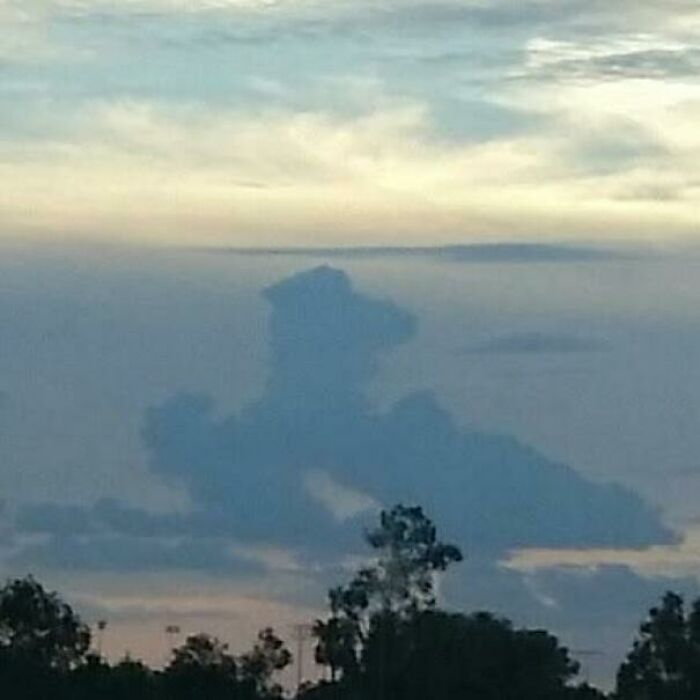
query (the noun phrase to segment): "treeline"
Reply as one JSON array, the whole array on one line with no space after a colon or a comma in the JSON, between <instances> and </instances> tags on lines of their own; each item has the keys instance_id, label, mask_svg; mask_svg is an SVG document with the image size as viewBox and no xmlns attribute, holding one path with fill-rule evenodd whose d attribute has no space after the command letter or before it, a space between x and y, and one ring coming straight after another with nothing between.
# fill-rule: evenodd
<instances>
[{"instance_id":1,"label":"treeline","mask_svg":"<svg viewBox=\"0 0 700 700\"><path fill-rule=\"evenodd\" d=\"M434 587L436 575L463 559L459 547L438 540L435 527L419 507L398 506L381 514L378 526L365 535L373 551L372 564L359 569L350 581L329 591L329 615L313 624L316 661L327 669L325 680L305 684L295 692L299 700L595 700L607 697L600 691L577 680L579 665L553 635L543 630L517 629L508 621L483 611L470 615L444 612L438 608ZM262 630L250 651L235 657L222 642L206 633L191 636L173 652L166 668L155 670L130 657L112 665L91 649L91 632L72 608L31 577L9 581L0 591L0 697L16 700L84 700L273 700L284 695L278 673L293 663L292 654L271 628ZM618 674L614 700L698 700L700 696L700 599L687 611L681 597L669 592L641 625L639 635Z\"/></svg>"}]
</instances>

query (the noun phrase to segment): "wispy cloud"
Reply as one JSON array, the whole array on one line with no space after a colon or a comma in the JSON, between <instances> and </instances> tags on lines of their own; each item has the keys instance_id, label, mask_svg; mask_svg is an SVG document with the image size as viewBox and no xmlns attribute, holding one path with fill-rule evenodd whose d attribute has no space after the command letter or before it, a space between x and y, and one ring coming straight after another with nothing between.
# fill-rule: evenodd
<instances>
[{"instance_id":1,"label":"wispy cloud","mask_svg":"<svg viewBox=\"0 0 700 700\"><path fill-rule=\"evenodd\" d=\"M379 511L380 507L379 503L370 496L350 487L341 484L330 474L321 470L311 470L305 475L304 482L305 487L311 496L328 509L335 519L341 522L355 517L368 511Z\"/></svg>"},{"instance_id":2,"label":"wispy cloud","mask_svg":"<svg viewBox=\"0 0 700 700\"><path fill-rule=\"evenodd\" d=\"M700 579L700 530L696 527L691 527L687 531L682 542L676 544L655 546L639 550L631 550L585 549L526 549L514 552L507 561L507 566L518 571L534 571L560 567L569 567L583 569L593 569L608 566L626 566L642 575L653 576L692 576Z\"/></svg>"},{"instance_id":3,"label":"wispy cloud","mask_svg":"<svg viewBox=\"0 0 700 700\"><path fill-rule=\"evenodd\" d=\"M604 340L577 335L534 331L514 333L494 337L467 347L464 351L470 354L497 355L524 355L577 354L606 351L611 348Z\"/></svg>"},{"instance_id":4,"label":"wispy cloud","mask_svg":"<svg viewBox=\"0 0 700 700\"><path fill-rule=\"evenodd\" d=\"M697 8L694 3L645 1L616 3L569 1L484 2L389 0L381 3L303 0L46 0L6 1L0 4L0 27L9 39L0 55L8 70L0 90L4 137L0 143L0 175L9 186L0 198L3 221L0 235L114 237L153 242L286 245L419 244L430 241L643 238L662 230L668 239L696 235L695 201L699 195L695 167L700 146L697 137Z\"/></svg>"},{"instance_id":5,"label":"wispy cloud","mask_svg":"<svg viewBox=\"0 0 700 700\"><path fill-rule=\"evenodd\" d=\"M700 146L689 124L677 110L658 126L673 154L664 160L651 159L605 174L581 171L570 140L560 134L519 136L482 143L444 144L432 137L428 109L419 103L347 118L318 113L287 113L259 114L171 107L128 101L90 107L74 124L72 135L31 142L0 144L0 172L6 185L0 198L4 219L3 233L45 236L64 230L88 237L98 230L113 237L189 244L252 243L254 238L275 246L293 239L296 244L420 241L429 236L447 241L474 238L507 238L581 236L638 237L663 228L667 237L690 235L695 228L693 154ZM660 178L675 179L684 190L683 197L662 200L630 199L630 193ZM580 114L570 113L561 120L578 121L592 113L579 99ZM605 135L605 121L597 133Z\"/></svg>"},{"instance_id":6,"label":"wispy cloud","mask_svg":"<svg viewBox=\"0 0 700 700\"><path fill-rule=\"evenodd\" d=\"M526 45L526 60L523 66L515 70L511 77L527 78L538 81L578 81L589 84L604 80L617 81L635 79L658 80L680 78L695 79L700 65L700 53L695 44L688 40L675 39L664 35L645 34L635 35L622 34L609 36L599 41L550 39L543 36L531 39Z\"/></svg>"},{"instance_id":7,"label":"wispy cloud","mask_svg":"<svg viewBox=\"0 0 700 700\"><path fill-rule=\"evenodd\" d=\"M491 264L584 263L611 261L630 256L631 252L611 248L519 242L515 243L502 242L489 244L460 244L441 246L355 246L317 247L305 246L265 248L246 247L210 247L194 248L193 252L218 255L302 257L332 259L426 258L439 262L473 264Z\"/></svg>"}]
</instances>

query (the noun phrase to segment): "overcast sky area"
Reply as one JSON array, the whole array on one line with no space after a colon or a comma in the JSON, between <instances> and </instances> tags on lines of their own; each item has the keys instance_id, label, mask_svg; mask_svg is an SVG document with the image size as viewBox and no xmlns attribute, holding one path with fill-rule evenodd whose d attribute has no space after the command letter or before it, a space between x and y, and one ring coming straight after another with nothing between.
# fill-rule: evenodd
<instances>
[{"instance_id":1,"label":"overcast sky area","mask_svg":"<svg viewBox=\"0 0 700 700\"><path fill-rule=\"evenodd\" d=\"M468 558L441 586L446 606L495 609L523 624L548 626L586 655L586 673L604 683L625 652L641 614L668 588L700 593L700 264L699 227L700 9L690 0L353 1L249 0L0 0L0 539L0 576L35 573L65 593L89 618L110 620L105 647L116 658L127 649L157 664L165 658L164 624L214 632L240 647L268 622L281 630L321 613L327 587L344 579L362 553L361 532L382 506L420 502Z\"/></svg>"}]
</instances>

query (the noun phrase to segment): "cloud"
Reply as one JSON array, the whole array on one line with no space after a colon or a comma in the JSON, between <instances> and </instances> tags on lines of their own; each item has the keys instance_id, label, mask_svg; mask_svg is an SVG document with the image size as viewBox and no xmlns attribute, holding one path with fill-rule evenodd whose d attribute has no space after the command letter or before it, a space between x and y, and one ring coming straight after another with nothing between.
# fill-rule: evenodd
<instances>
[{"instance_id":1,"label":"cloud","mask_svg":"<svg viewBox=\"0 0 700 700\"><path fill-rule=\"evenodd\" d=\"M607 351L609 347L607 343L599 339L567 334L558 334L543 332L520 332L495 337L472 345L464 350L469 354L498 355L530 355L553 354L575 354Z\"/></svg>"},{"instance_id":2,"label":"cloud","mask_svg":"<svg viewBox=\"0 0 700 700\"><path fill-rule=\"evenodd\" d=\"M694 79L697 57L692 26L678 27L694 8L687 3L522 2L437 2L390 0L386 2L178 2L41 2L11 3L13 21L37 28L43 19L64 44L77 47L74 56L52 61L50 70L11 71L5 84L4 140L0 140L0 177L10 185L0 200L3 236L67 236L195 245L419 245L431 241L641 238L664 230L667 239L694 236L697 186L693 165L697 160L696 115L686 104L698 97ZM268 51L274 41L285 41L279 52ZM21 105L12 90L22 88Z\"/></svg>"},{"instance_id":3,"label":"cloud","mask_svg":"<svg viewBox=\"0 0 700 700\"><path fill-rule=\"evenodd\" d=\"M592 569L606 566L623 565L646 577L676 576L681 577L693 576L700 581L700 530L695 525L686 532L682 541L676 544L650 547L644 550L545 550L524 550L513 553L507 563L509 567L519 571L528 572L544 570L558 567L587 568Z\"/></svg>"},{"instance_id":4,"label":"cloud","mask_svg":"<svg viewBox=\"0 0 700 700\"><path fill-rule=\"evenodd\" d=\"M183 396L150 413L145 431L154 471L184 484L196 504L246 530L259 526L259 512L276 514L258 534L272 539L279 522L285 522L286 541L311 542L319 535L332 536L308 502L303 484L306 472L320 463L333 480L385 504L403 500L424 502L465 545L492 550L543 541L589 546L604 542L611 546L640 547L673 539L643 501L619 486L593 485L563 465L555 464L511 438L460 431L428 391L409 395L382 414L373 414L364 397L364 388L375 372L377 355L409 340L416 324L407 313L389 302L377 302L355 292L343 272L322 266L269 288L264 294L270 304L271 360L267 388L260 401L244 410L240 416L213 421L210 404Z\"/></svg>"},{"instance_id":5,"label":"cloud","mask_svg":"<svg viewBox=\"0 0 700 700\"><path fill-rule=\"evenodd\" d=\"M356 247L317 247L237 248L215 247L194 249L194 252L214 254L296 257L316 257L328 259L369 259L389 257L394 258L426 258L440 262L473 264L493 263L498 264L569 263L592 262L618 259L631 255L614 249L537 243L504 243L434 246L378 246Z\"/></svg>"},{"instance_id":6,"label":"cloud","mask_svg":"<svg viewBox=\"0 0 700 700\"><path fill-rule=\"evenodd\" d=\"M29 567L56 568L87 572L123 572L203 571L209 574L233 577L248 577L262 574L266 569L260 564L230 552L225 542L188 538L172 540L163 540L110 534L85 537L66 535L51 535L48 541L25 546L15 555L10 557L7 563L16 570Z\"/></svg>"},{"instance_id":7,"label":"cloud","mask_svg":"<svg viewBox=\"0 0 700 700\"><path fill-rule=\"evenodd\" d=\"M380 506L374 499L367 495L341 484L334 480L332 476L321 470L312 470L306 474L304 482L306 488L310 495L327 508L336 520L343 521L353 518L368 511L376 512L380 511Z\"/></svg>"},{"instance_id":8,"label":"cloud","mask_svg":"<svg viewBox=\"0 0 700 700\"><path fill-rule=\"evenodd\" d=\"M8 184L0 200L5 222L1 234L46 237L60 230L91 239L100 230L117 239L199 245L244 244L256 238L269 246L292 240L299 245L373 243L419 243L429 236L447 241L482 240L524 239L580 236L637 237L662 226L669 237L690 234L695 212L687 199L667 200L662 204L619 198L652 176L641 168L600 176L600 171L578 172L570 138L528 135L482 143L445 144L433 139L428 113L418 104L356 117L333 117L319 113L248 115L227 111L165 110L145 103L123 102L90 109L73 138L24 144L21 161L16 156L18 145L0 147L0 174ZM678 163L678 177L683 181L685 166ZM347 213L340 222L335 214L339 208Z\"/></svg>"},{"instance_id":9,"label":"cloud","mask_svg":"<svg viewBox=\"0 0 700 700\"><path fill-rule=\"evenodd\" d=\"M16 525L21 531L29 533L39 533L50 532L55 535L65 537L95 532L91 518L91 514L88 510L81 506L62 505L50 503L25 505L17 514Z\"/></svg>"},{"instance_id":10,"label":"cloud","mask_svg":"<svg viewBox=\"0 0 700 700\"><path fill-rule=\"evenodd\" d=\"M575 629L580 633L595 634L597 629L602 636L611 628L618 627L618 631L625 640L649 607L669 588L688 593L700 592L697 578L677 571L662 573L642 573L623 562L573 563L566 564L553 562L540 568L519 570L503 564L477 560L471 563L467 559L463 579L452 579L446 583L447 593L452 601L470 609L496 609L526 624L546 624L558 629ZM581 605L582 600L587 601L587 605Z\"/></svg>"},{"instance_id":11,"label":"cloud","mask_svg":"<svg viewBox=\"0 0 700 700\"><path fill-rule=\"evenodd\" d=\"M76 536L108 534L112 532L139 537L156 537L168 535L176 535L192 534L195 529L193 523L184 524L182 514L154 514L129 506L110 498L98 500L91 508L63 504L41 503L24 505L17 514L16 523L20 530L27 533L44 533L49 532L60 537L68 538Z\"/></svg>"},{"instance_id":12,"label":"cloud","mask_svg":"<svg viewBox=\"0 0 700 700\"><path fill-rule=\"evenodd\" d=\"M700 62L700 52L693 44L663 35L645 34L622 34L607 36L597 41L551 39L543 37L532 38L526 45L527 60L519 77L541 80L596 82L603 80L649 79L654 80L670 78L695 78Z\"/></svg>"},{"instance_id":13,"label":"cloud","mask_svg":"<svg viewBox=\"0 0 700 700\"><path fill-rule=\"evenodd\" d=\"M641 621L649 607L656 603L665 590L672 588L687 594L695 595L699 592L697 580L691 577L675 576L642 577L624 565L604 565L596 568L559 567L543 570L534 575L533 582L554 601L562 613L568 618L570 626L590 625L593 630L598 622L602 629L609 628L612 616L618 620L627 619L630 625ZM586 606L581 605L582 600L586 600Z\"/></svg>"},{"instance_id":14,"label":"cloud","mask_svg":"<svg viewBox=\"0 0 700 700\"><path fill-rule=\"evenodd\" d=\"M127 16L147 14L176 15L204 14L237 15L258 12L269 14L282 13L292 17L333 18L345 18L350 21L360 15L374 20L397 16L405 21L431 25L458 22L500 28L549 25L584 24L586 20L613 20L616 25L626 18L629 24L664 20L671 24L680 17L693 16L698 7L690 0L624 0L612 6L600 0L568 0L564 3L553 0L524 0L515 7L507 0L492 0L487 3L476 0L440 0L434 3L423 0L384 0L379 4L365 1L332 0L325 2L314 0L93 0L89 2L82 0L24 0L20 2L9 0L4 3L3 9L8 15L23 8L26 15L53 16L62 14L79 17L109 13Z\"/></svg>"},{"instance_id":15,"label":"cloud","mask_svg":"<svg viewBox=\"0 0 700 700\"><path fill-rule=\"evenodd\" d=\"M674 541L675 536L662 524L657 513L632 492L616 485L590 483L565 465L555 463L510 437L460 430L428 391L407 396L381 414L370 408L364 390L376 372L378 357L408 341L416 330L415 318L392 302L369 298L354 290L347 275L326 265L294 276L266 289L263 295L271 306L269 375L263 396L236 416L216 417L212 402L205 397L180 395L149 411L143 431L153 473L185 489L192 505L190 512L163 515L146 513L107 499L89 509L49 506L26 507L18 516L17 525L23 532L55 534L54 563L64 556L68 562L91 561L81 538L125 548L132 537L136 543L134 567L146 561L143 541L179 538L195 551L195 540L203 543L204 560L189 555L190 549L153 553L153 560L169 564L180 556L184 566L203 567L220 552L221 542L261 543L298 552L311 561L328 560L330 552L350 552L358 545L357 528L372 519L377 503L420 502L437 518L447 533L471 551L497 558L509 550L526 547L555 548L640 548ZM40 547L33 555L46 560L50 553ZM115 567L129 560L126 554L114 558Z\"/></svg>"}]
</instances>

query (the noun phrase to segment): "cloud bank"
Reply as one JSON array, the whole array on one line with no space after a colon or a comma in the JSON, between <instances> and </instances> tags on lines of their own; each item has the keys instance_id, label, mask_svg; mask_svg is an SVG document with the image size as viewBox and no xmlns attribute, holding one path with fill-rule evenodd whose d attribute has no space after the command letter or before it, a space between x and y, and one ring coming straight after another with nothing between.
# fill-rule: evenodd
<instances>
[{"instance_id":1,"label":"cloud bank","mask_svg":"<svg viewBox=\"0 0 700 700\"><path fill-rule=\"evenodd\" d=\"M90 509L43 505L26 508L17 519L21 531L52 537L53 563L89 563L86 547L76 545L85 537L98 551L106 539L112 549L147 539L179 538L152 558L169 566L179 556L182 567L207 568L230 541L269 545L293 551L310 561L328 561L329 552L354 550L359 526L373 516L379 506L401 501L422 503L436 517L447 534L478 555L495 561L511 550L523 548L639 548L674 542L677 538L641 498L619 485L593 483L510 437L459 428L430 392L417 392L405 397L381 414L371 407L364 393L381 356L411 339L417 326L414 317L390 301L372 299L354 290L345 272L325 266L303 272L266 289L264 295L270 306L270 367L264 396L237 415L218 417L208 397L180 395L149 411L142 430L153 473L186 489L192 506L190 512L167 515L149 514L113 501L101 501ZM148 551L140 545L134 549L134 566L142 565ZM210 542L196 557L194 541ZM125 565L125 556L111 558L115 567Z\"/></svg>"}]
</instances>

